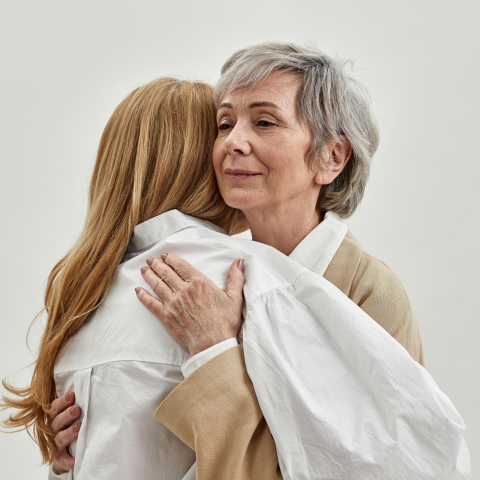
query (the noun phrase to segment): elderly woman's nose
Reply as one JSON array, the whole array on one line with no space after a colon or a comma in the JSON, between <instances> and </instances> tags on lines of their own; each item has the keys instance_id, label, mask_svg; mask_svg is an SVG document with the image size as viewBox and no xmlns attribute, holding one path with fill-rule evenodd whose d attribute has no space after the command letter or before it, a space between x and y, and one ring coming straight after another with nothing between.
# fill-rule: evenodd
<instances>
[{"instance_id":1,"label":"elderly woman's nose","mask_svg":"<svg viewBox=\"0 0 480 480\"><path fill-rule=\"evenodd\" d=\"M246 134L245 130L238 126L238 123L231 131L227 138L225 142L225 149L228 154L232 156L244 156L249 155L251 151L251 147Z\"/></svg>"}]
</instances>

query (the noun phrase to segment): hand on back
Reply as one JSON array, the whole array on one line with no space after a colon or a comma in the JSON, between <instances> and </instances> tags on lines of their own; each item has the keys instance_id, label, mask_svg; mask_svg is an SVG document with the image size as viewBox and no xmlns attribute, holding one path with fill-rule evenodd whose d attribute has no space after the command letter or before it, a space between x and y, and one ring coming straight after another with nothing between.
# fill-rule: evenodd
<instances>
[{"instance_id":1,"label":"hand on back","mask_svg":"<svg viewBox=\"0 0 480 480\"><path fill-rule=\"evenodd\" d=\"M80 407L75 404L75 394L70 391L53 401L51 408L51 413L49 417L49 424L52 430L55 434L55 442L57 449L57 455L55 460L52 465L55 474L61 474L73 470L75 461L68 451L68 447L72 442L78 438L81 422L73 423L80 417L81 411Z\"/></svg>"},{"instance_id":2,"label":"hand on back","mask_svg":"<svg viewBox=\"0 0 480 480\"><path fill-rule=\"evenodd\" d=\"M212 346L230 338L234 338L238 335L241 325L241 317L243 298L242 290L244 282L243 271L243 259L234 260L228 272L225 291L221 290L209 278L186 261L172 253L161 255L162 259L150 258L147 261L148 266L142 267L141 272L143 277L161 301L142 288L136 288L137 296L144 306L160 320L177 343L192 356Z\"/></svg>"}]
</instances>

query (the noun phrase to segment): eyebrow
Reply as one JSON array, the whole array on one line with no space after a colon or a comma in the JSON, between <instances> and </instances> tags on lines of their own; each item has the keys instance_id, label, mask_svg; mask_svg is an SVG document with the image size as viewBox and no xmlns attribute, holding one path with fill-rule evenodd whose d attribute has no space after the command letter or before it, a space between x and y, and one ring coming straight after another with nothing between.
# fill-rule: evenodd
<instances>
[{"instance_id":1,"label":"eyebrow","mask_svg":"<svg viewBox=\"0 0 480 480\"><path fill-rule=\"evenodd\" d=\"M265 102L255 102L249 105L248 108L269 107L270 107L283 111L280 107L275 104L271 102L263 101ZM219 107L219 109L224 108L226 108L233 109L233 105L230 103L222 103Z\"/></svg>"},{"instance_id":2,"label":"eyebrow","mask_svg":"<svg viewBox=\"0 0 480 480\"><path fill-rule=\"evenodd\" d=\"M255 102L251 104L250 104L248 108L268 107L270 107L283 111L280 107L273 103L264 101L265 102Z\"/></svg>"}]
</instances>

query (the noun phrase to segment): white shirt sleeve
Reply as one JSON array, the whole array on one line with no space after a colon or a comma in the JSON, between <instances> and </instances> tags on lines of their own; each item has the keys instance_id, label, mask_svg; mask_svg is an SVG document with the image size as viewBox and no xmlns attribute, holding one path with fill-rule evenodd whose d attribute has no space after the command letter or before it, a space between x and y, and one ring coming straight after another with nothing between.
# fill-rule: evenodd
<instances>
[{"instance_id":1,"label":"white shirt sleeve","mask_svg":"<svg viewBox=\"0 0 480 480\"><path fill-rule=\"evenodd\" d=\"M69 472L67 472L63 474L58 474L58 475L54 473L53 468L54 467L50 466L48 480L68 480L69 476Z\"/></svg>"},{"instance_id":2,"label":"white shirt sleeve","mask_svg":"<svg viewBox=\"0 0 480 480\"><path fill-rule=\"evenodd\" d=\"M281 471L285 479L305 480L310 479L375 480L414 479L463 479L469 476L469 454L463 437L465 424L446 395L442 393L427 370L413 360L404 347L338 289L323 278L307 271L293 285L257 297L249 304L244 326L243 346L248 373L253 383L260 406L275 441Z\"/></svg>"},{"instance_id":3,"label":"white shirt sleeve","mask_svg":"<svg viewBox=\"0 0 480 480\"><path fill-rule=\"evenodd\" d=\"M237 346L238 342L236 338L232 338L221 342L195 355L183 364L181 368L183 375L185 379L201 366L216 356L222 353L230 348Z\"/></svg>"}]
</instances>

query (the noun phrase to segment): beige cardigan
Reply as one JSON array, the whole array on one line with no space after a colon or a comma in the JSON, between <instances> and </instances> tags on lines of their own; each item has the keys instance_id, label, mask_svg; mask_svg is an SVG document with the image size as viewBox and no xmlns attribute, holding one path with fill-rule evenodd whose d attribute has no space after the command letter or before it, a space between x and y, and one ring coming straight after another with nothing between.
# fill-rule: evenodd
<instances>
[{"instance_id":1,"label":"beige cardigan","mask_svg":"<svg viewBox=\"0 0 480 480\"><path fill-rule=\"evenodd\" d=\"M254 389L246 370L241 346L226 351L203 365L176 388L172 392L157 409L155 417L196 452L197 457L196 480L282 479L274 441L258 404ZM324 277L336 286L395 338L410 354L415 360L424 365L422 346L417 321L402 283L391 269L382 262L364 251L360 242L348 231L326 271Z\"/></svg>"}]
</instances>

